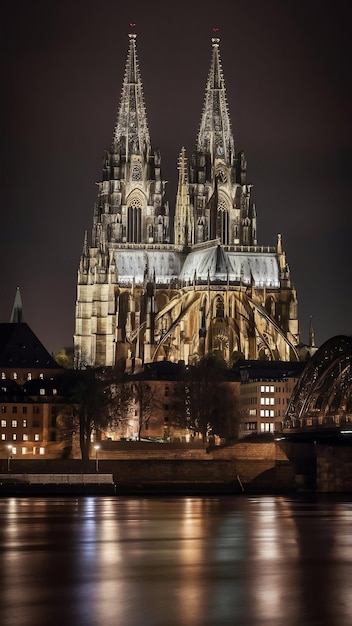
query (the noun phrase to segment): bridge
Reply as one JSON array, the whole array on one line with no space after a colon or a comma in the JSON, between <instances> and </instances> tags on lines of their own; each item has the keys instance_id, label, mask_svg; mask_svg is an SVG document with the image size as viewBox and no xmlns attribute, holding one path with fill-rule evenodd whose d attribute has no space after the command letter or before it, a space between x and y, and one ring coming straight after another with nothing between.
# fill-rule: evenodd
<instances>
[{"instance_id":1,"label":"bridge","mask_svg":"<svg viewBox=\"0 0 352 626\"><path fill-rule=\"evenodd\" d=\"M312 441L342 443L347 446L352 440L352 336L339 335L332 338L323 344L307 363L302 375L295 388L286 411L283 427L283 436L290 440Z\"/></svg>"}]
</instances>

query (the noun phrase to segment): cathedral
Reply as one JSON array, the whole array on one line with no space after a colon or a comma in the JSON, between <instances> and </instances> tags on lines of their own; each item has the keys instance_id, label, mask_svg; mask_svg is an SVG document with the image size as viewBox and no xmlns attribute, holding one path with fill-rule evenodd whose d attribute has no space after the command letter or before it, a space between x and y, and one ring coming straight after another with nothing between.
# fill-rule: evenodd
<instances>
[{"instance_id":1,"label":"cathedral","mask_svg":"<svg viewBox=\"0 0 352 626\"><path fill-rule=\"evenodd\" d=\"M152 149L136 45L136 33L130 33L129 43L121 96L111 148L105 152L102 177L98 185L98 195L94 210L91 236L85 235L78 273L74 342L76 367L126 364L126 371L135 372L146 364L162 360L193 364L208 354L217 355L230 366L236 359L298 361L299 338L297 300L280 235L275 246L258 245L256 210L251 198L251 185L247 180L247 163L243 152L237 152L232 132L218 37L212 37L210 65L196 146L189 157L182 146L178 159L178 184L174 211L170 211L166 195L166 181L162 178L160 152Z\"/></svg>"}]
</instances>

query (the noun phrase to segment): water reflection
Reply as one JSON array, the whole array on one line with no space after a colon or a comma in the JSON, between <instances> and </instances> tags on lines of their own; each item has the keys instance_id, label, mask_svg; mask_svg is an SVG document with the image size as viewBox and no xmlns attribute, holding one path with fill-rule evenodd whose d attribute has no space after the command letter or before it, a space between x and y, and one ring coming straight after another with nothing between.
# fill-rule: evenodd
<instances>
[{"instance_id":1,"label":"water reflection","mask_svg":"<svg viewBox=\"0 0 352 626\"><path fill-rule=\"evenodd\" d=\"M0 500L0 570L2 574L0 589L0 623L6 626L32 625L137 626L206 626L238 624L244 626L348 626L352 623L352 601L348 590L352 564L352 503L342 498L319 498L315 500L277 497L241 497L117 498L67 498L37 499L5 498Z\"/></svg>"}]
</instances>

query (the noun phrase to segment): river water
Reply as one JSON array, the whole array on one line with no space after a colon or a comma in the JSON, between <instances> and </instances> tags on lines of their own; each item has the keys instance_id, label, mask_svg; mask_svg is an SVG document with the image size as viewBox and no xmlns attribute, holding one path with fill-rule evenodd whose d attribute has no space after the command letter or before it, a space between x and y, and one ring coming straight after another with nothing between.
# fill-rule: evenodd
<instances>
[{"instance_id":1,"label":"river water","mask_svg":"<svg viewBox=\"0 0 352 626\"><path fill-rule=\"evenodd\" d=\"M352 626L352 497L253 497L240 495L213 497L150 497L0 498L0 625L5 626L219 626L224 625L255 626Z\"/></svg>"}]
</instances>

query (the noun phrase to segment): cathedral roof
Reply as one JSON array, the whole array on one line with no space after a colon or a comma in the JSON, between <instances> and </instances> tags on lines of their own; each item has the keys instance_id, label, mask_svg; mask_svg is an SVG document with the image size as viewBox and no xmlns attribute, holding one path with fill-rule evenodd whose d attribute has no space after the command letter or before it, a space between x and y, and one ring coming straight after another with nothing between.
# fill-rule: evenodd
<instances>
[{"instance_id":1,"label":"cathedral roof","mask_svg":"<svg viewBox=\"0 0 352 626\"><path fill-rule=\"evenodd\" d=\"M60 370L61 368L51 356L27 324L23 322L21 323L0 323L0 367L5 368L20 368L51 369Z\"/></svg>"},{"instance_id":2,"label":"cathedral roof","mask_svg":"<svg viewBox=\"0 0 352 626\"><path fill-rule=\"evenodd\" d=\"M154 275L157 283L166 283L178 277L181 269L181 255L170 247L169 249L165 248L161 249L150 249L142 247L144 249L117 249L115 259L119 283L131 283L133 279L137 283L143 283L145 277L152 279Z\"/></svg>"},{"instance_id":3,"label":"cathedral roof","mask_svg":"<svg viewBox=\"0 0 352 626\"><path fill-rule=\"evenodd\" d=\"M114 135L114 149L120 147L122 152L126 153L126 158L132 154L143 154L150 149L150 140L144 99L142 82L140 74L136 46L136 34L132 33L129 36L129 47L126 64L121 97Z\"/></svg>"},{"instance_id":4,"label":"cathedral roof","mask_svg":"<svg viewBox=\"0 0 352 626\"><path fill-rule=\"evenodd\" d=\"M199 281L222 282L235 282L262 287L278 288L280 286L279 269L275 252L264 252L262 247L256 251L245 252L237 251L229 251L223 246L217 245L195 249L189 253L185 261L179 278L184 281L193 281L195 277Z\"/></svg>"},{"instance_id":5,"label":"cathedral roof","mask_svg":"<svg viewBox=\"0 0 352 626\"><path fill-rule=\"evenodd\" d=\"M201 152L208 152L212 153L214 158L220 158L228 162L234 158L235 150L226 95L225 84L221 62L219 47L220 39L214 37L212 40L212 51L210 68L206 85L205 97L197 143L197 150Z\"/></svg>"}]
</instances>

